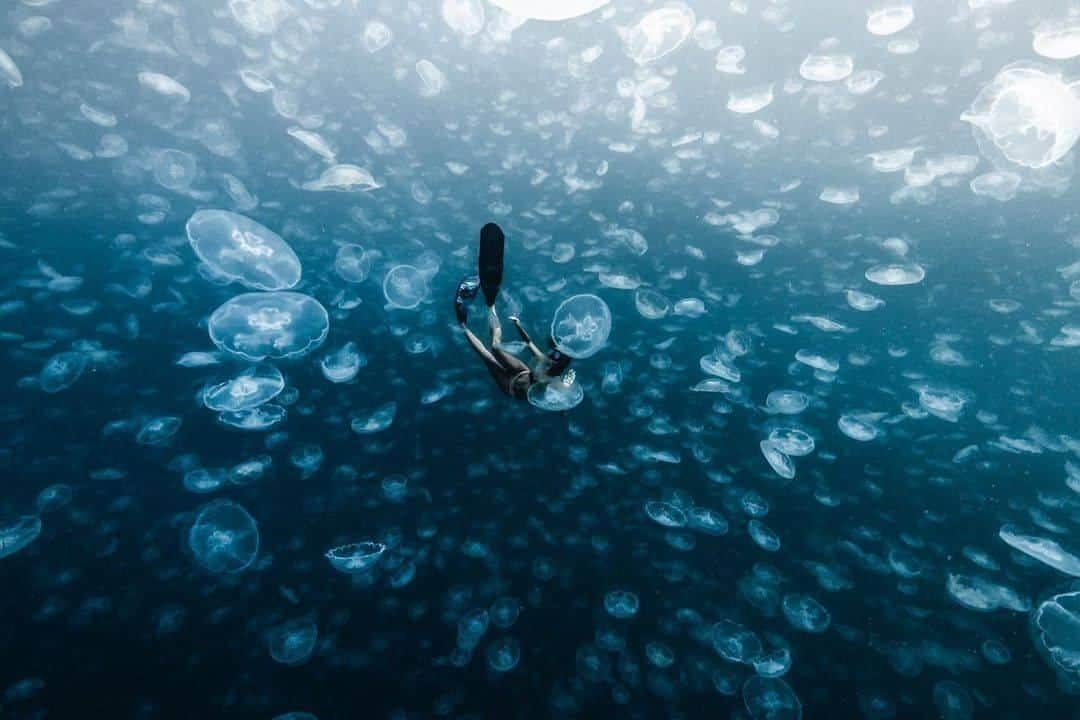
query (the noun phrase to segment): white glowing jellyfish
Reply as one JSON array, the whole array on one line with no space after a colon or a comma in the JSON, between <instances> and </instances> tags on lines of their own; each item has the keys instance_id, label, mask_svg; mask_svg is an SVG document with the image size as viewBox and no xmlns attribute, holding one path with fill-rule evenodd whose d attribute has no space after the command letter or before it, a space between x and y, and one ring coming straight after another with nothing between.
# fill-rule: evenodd
<instances>
[{"instance_id":1,"label":"white glowing jellyfish","mask_svg":"<svg viewBox=\"0 0 1080 720\"><path fill-rule=\"evenodd\" d=\"M42 529L42 522L39 516L26 515L18 518L12 522L0 525L0 559L14 554L25 548L40 536Z\"/></svg>"},{"instance_id":2,"label":"white glowing jellyfish","mask_svg":"<svg viewBox=\"0 0 1080 720\"><path fill-rule=\"evenodd\" d=\"M598 296L590 294L582 294L571 297L560 304L553 317L551 328L551 336L558 348L567 355L576 359L583 359L593 356L604 347L612 329L612 317L607 304Z\"/></svg>"},{"instance_id":3,"label":"white glowing jellyfish","mask_svg":"<svg viewBox=\"0 0 1080 720\"><path fill-rule=\"evenodd\" d=\"M642 17L636 25L624 32L623 38L627 55L639 65L644 65L655 61L675 51L690 36L696 21L695 12L683 2L674 2L662 7L651 11Z\"/></svg>"},{"instance_id":4,"label":"white glowing jellyfish","mask_svg":"<svg viewBox=\"0 0 1080 720\"><path fill-rule=\"evenodd\" d=\"M380 542L364 541L340 546L328 550L324 555L335 569L346 574L355 574L365 572L375 567L387 549L386 545Z\"/></svg>"},{"instance_id":5,"label":"white glowing jellyfish","mask_svg":"<svg viewBox=\"0 0 1080 720\"><path fill-rule=\"evenodd\" d=\"M580 404L584 398L584 391L580 383L576 382L568 384L559 379L546 383L536 383L531 386L527 394L528 401L537 408L548 411L557 412L569 410Z\"/></svg>"},{"instance_id":6,"label":"white glowing jellyfish","mask_svg":"<svg viewBox=\"0 0 1080 720\"><path fill-rule=\"evenodd\" d=\"M872 283L885 286L894 286L918 284L925 278L925 270L919 265L913 263L904 265L894 264L873 266L865 272L866 279Z\"/></svg>"},{"instance_id":7,"label":"white glowing jellyfish","mask_svg":"<svg viewBox=\"0 0 1080 720\"><path fill-rule=\"evenodd\" d=\"M344 280L351 283L361 283L368 279L374 260L374 254L355 244L345 244L340 247L336 255L334 265L335 272Z\"/></svg>"},{"instance_id":8,"label":"white glowing jellyfish","mask_svg":"<svg viewBox=\"0 0 1080 720\"><path fill-rule=\"evenodd\" d=\"M544 0L540 3L535 0L488 0L494 5L514 16L526 19L556 22L568 20L586 15L608 4L612 0Z\"/></svg>"},{"instance_id":9,"label":"white glowing jellyfish","mask_svg":"<svg viewBox=\"0 0 1080 720\"><path fill-rule=\"evenodd\" d=\"M1055 595L1040 604L1031 615L1031 630L1036 647L1045 660L1058 675L1065 687L1075 693L1080 687L1080 590L1072 590Z\"/></svg>"},{"instance_id":10,"label":"white glowing jellyfish","mask_svg":"<svg viewBox=\"0 0 1080 720\"><path fill-rule=\"evenodd\" d=\"M470 36L475 35L483 29L485 18L484 6L481 0L442 0L441 7L442 18L451 29L464 36Z\"/></svg>"},{"instance_id":11,"label":"white glowing jellyfish","mask_svg":"<svg viewBox=\"0 0 1080 720\"><path fill-rule=\"evenodd\" d=\"M208 329L211 340L223 351L252 362L259 362L267 358L294 358L302 356L321 345L329 331L329 318L326 310L317 300L301 293L289 292L270 293L245 293L232 298L219 307L210 317Z\"/></svg>"},{"instance_id":12,"label":"white glowing jellyfish","mask_svg":"<svg viewBox=\"0 0 1080 720\"><path fill-rule=\"evenodd\" d=\"M1080 56L1080 23L1074 19L1070 22L1048 24L1037 29L1034 34L1033 43L1033 48L1036 53L1045 58L1057 60L1066 60Z\"/></svg>"},{"instance_id":13,"label":"white glowing jellyfish","mask_svg":"<svg viewBox=\"0 0 1080 720\"><path fill-rule=\"evenodd\" d=\"M267 634L268 649L272 658L277 662L290 666L297 666L306 663L314 652L318 636L318 628L314 621L305 618L297 620L289 621L270 629Z\"/></svg>"},{"instance_id":14,"label":"white glowing jellyfish","mask_svg":"<svg viewBox=\"0 0 1080 720\"><path fill-rule=\"evenodd\" d=\"M193 156L183 151L174 149L167 149L157 153L153 161L153 173L156 182L167 189L178 191L187 189L193 182L197 173L197 162Z\"/></svg>"},{"instance_id":15,"label":"white glowing jellyfish","mask_svg":"<svg viewBox=\"0 0 1080 720\"><path fill-rule=\"evenodd\" d=\"M824 83L840 81L850 76L854 68L854 62L851 56L842 54L831 55L809 54L800 65L799 72L804 79L811 81Z\"/></svg>"},{"instance_id":16,"label":"white glowing jellyfish","mask_svg":"<svg viewBox=\"0 0 1080 720\"><path fill-rule=\"evenodd\" d=\"M880 8L869 13L866 25L867 29L871 34L879 36L888 36L898 33L910 26L915 16L914 9L909 5L896 5Z\"/></svg>"},{"instance_id":17,"label":"white glowing jellyfish","mask_svg":"<svg viewBox=\"0 0 1080 720\"><path fill-rule=\"evenodd\" d=\"M54 355L46 361L39 374L39 386L43 391L51 394L60 392L72 386L80 378L87 366L87 356L83 353L72 351L65 351Z\"/></svg>"},{"instance_id":18,"label":"white glowing jellyfish","mask_svg":"<svg viewBox=\"0 0 1080 720\"><path fill-rule=\"evenodd\" d=\"M284 389L285 381L280 371L273 366L264 364L250 367L232 379L207 388L203 395L203 402L208 409L221 412L233 412L247 410L257 407L273 399Z\"/></svg>"},{"instance_id":19,"label":"white glowing jellyfish","mask_svg":"<svg viewBox=\"0 0 1080 720\"><path fill-rule=\"evenodd\" d=\"M259 549L259 533L255 520L243 507L231 501L220 500L207 505L198 515L188 535L188 544L198 562L209 571L216 573L236 573L248 568L254 561Z\"/></svg>"},{"instance_id":20,"label":"white glowing jellyfish","mask_svg":"<svg viewBox=\"0 0 1080 720\"><path fill-rule=\"evenodd\" d=\"M403 309L414 309L429 295L428 277L415 266L407 265L400 265L391 269L384 278L383 289L385 299L391 307Z\"/></svg>"},{"instance_id":21,"label":"white glowing jellyfish","mask_svg":"<svg viewBox=\"0 0 1080 720\"><path fill-rule=\"evenodd\" d=\"M330 167L322 172L319 178L302 184L302 189L319 192L325 191L344 192L367 192L383 187L373 177L369 170L350 164L338 164Z\"/></svg>"},{"instance_id":22,"label":"white glowing jellyfish","mask_svg":"<svg viewBox=\"0 0 1080 720\"><path fill-rule=\"evenodd\" d=\"M961 119L972 124L981 150L995 160L1002 158L1010 163L1032 169L1045 168L1065 158L1080 137L1080 95L1075 84L1071 85L1059 74L1033 65L1014 64L1000 71L993 81L981 90L969 110L962 114Z\"/></svg>"},{"instance_id":23,"label":"white glowing jellyfish","mask_svg":"<svg viewBox=\"0 0 1080 720\"><path fill-rule=\"evenodd\" d=\"M20 70L12 58L0 47L0 76L7 84L10 88L16 88L23 85L23 77Z\"/></svg>"},{"instance_id":24,"label":"white glowing jellyfish","mask_svg":"<svg viewBox=\"0 0 1080 720\"><path fill-rule=\"evenodd\" d=\"M277 234L260 224L242 215L222 210L201 210L194 213L186 224L187 237L196 255L217 274L256 290L276 291L294 287L301 279L301 263L291 247Z\"/></svg>"}]
</instances>

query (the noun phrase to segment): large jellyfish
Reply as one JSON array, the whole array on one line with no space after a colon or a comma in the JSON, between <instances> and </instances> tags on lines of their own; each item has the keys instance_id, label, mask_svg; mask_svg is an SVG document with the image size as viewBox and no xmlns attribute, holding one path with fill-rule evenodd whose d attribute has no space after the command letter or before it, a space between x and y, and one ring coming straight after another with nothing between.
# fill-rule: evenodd
<instances>
[{"instance_id":1,"label":"large jellyfish","mask_svg":"<svg viewBox=\"0 0 1080 720\"><path fill-rule=\"evenodd\" d=\"M612 328L612 317L607 304L598 296L590 294L572 296L559 305L553 317L551 328L551 336L560 350L572 358L583 359L593 356L605 345Z\"/></svg>"},{"instance_id":2,"label":"large jellyfish","mask_svg":"<svg viewBox=\"0 0 1080 720\"><path fill-rule=\"evenodd\" d=\"M624 32L623 38L627 55L639 65L644 65L655 61L675 51L690 35L696 22L695 12L684 2L672 2L665 6L651 11L642 17L636 25Z\"/></svg>"},{"instance_id":3,"label":"large jellyfish","mask_svg":"<svg viewBox=\"0 0 1080 720\"><path fill-rule=\"evenodd\" d=\"M253 562L259 550L259 532L254 518L241 506L231 501L221 500L209 504L199 513L188 535L189 546L199 563L213 573L236 573L248 568Z\"/></svg>"},{"instance_id":4,"label":"large jellyfish","mask_svg":"<svg viewBox=\"0 0 1080 720\"><path fill-rule=\"evenodd\" d=\"M186 225L188 239L197 256L217 273L252 289L274 291L293 288L301 279L301 264L293 250L279 235L245 216L222 210L200 210L193 214Z\"/></svg>"},{"instance_id":5,"label":"large jellyfish","mask_svg":"<svg viewBox=\"0 0 1080 720\"><path fill-rule=\"evenodd\" d=\"M1037 648L1046 661L1057 674L1064 688L1071 692L1080 692L1080 590L1074 590L1054 595L1039 605L1031 615L1031 628L1034 641Z\"/></svg>"},{"instance_id":6,"label":"large jellyfish","mask_svg":"<svg viewBox=\"0 0 1080 720\"><path fill-rule=\"evenodd\" d=\"M212 410L222 412L233 412L247 410L260 406L277 396L285 387L284 377L278 369L270 365L256 365L247 369L232 379L210 387L203 394L203 401L206 407Z\"/></svg>"},{"instance_id":7,"label":"large jellyfish","mask_svg":"<svg viewBox=\"0 0 1080 720\"><path fill-rule=\"evenodd\" d=\"M995 161L1003 158L1010 163L1032 169L1041 169L1060 161L1068 154L1080 137L1080 96L1076 84L1071 85L1058 73L1033 65L1018 63L1004 68L977 96L970 109L962 114L961 119L973 125L981 150Z\"/></svg>"},{"instance_id":8,"label":"large jellyfish","mask_svg":"<svg viewBox=\"0 0 1080 720\"><path fill-rule=\"evenodd\" d=\"M321 345L328 333L329 318L326 310L318 301L305 294L290 292L248 293L236 296L224 303L211 315L208 327L211 340L221 349L246 360L258 362L268 358L294 358L302 356Z\"/></svg>"},{"instance_id":9,"label":"large jellyfish","mask_svg":"<svg viewBox=\"0 0 1080 720\"><path fill-rule=\"evenodd\" d=\"M572 409L581 403L584 397L584 391L579 382L566 383L561 380L556 380L549 383L537 383L530 387L527 395L529 403L542 410L558 412Z\"/></svg>"}]
</instances>

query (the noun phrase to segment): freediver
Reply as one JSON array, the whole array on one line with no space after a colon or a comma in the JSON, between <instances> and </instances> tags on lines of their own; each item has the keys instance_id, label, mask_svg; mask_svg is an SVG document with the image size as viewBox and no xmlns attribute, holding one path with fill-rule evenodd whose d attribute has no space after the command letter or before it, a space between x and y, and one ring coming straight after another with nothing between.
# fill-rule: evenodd
<instances>
[{"instance_id":1,"label":"freediver","mask_svg":"<svg viewBox=\"0 0 1080 720\"><path fill-rule=\"evenodd\" d=\"M536 384L545 384L561 378L567 384L573 384L573 371L568 370L572 358L552 347L551 352L545 353L536 346L516 316L509 317L534 358L533 368L502 347L502 328L495 307L502 281L505 235L496 223L488 223L480 230L479 277L467 277L459 284L455 296L455 314L469 344L480 358L503 393L517 400L526 400L529 389ZM491 335L490 349L467 327L468 315L467 302L475 298L478 292L482 290L488 309L488 322Z\"/></svg>"}]
</instances>

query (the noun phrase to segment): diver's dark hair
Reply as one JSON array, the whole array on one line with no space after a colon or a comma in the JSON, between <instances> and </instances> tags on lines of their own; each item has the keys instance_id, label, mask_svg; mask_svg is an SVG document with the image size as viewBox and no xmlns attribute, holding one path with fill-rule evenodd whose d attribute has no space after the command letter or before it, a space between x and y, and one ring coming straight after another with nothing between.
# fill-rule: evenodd
<instances>
[{"instance_id":1,"label":"diver's dark hair","mask_svg":"<svg viewBox=\"0 0 1080 720\"><path fill-rule=\"evenodd\" d=\"M549 366L546 371L549 376L554 377L561 375L570 365L572 361L571 357L554 348L548 353Z\"/></svg>"}]
</instances>

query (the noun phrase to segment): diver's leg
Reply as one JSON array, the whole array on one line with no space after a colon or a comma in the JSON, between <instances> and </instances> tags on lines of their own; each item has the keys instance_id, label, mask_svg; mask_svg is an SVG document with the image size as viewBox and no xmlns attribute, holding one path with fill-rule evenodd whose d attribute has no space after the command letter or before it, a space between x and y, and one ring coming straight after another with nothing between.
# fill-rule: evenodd
<instances>
[{"instance_id":1,"label":"diver's leg","mask_svg":"<svg viewBox=\"0 0 1080 720\"><path fill-rule=\"evenodd\" d=\"M489 222L482 228L480 237L479 270L480 283L486 302L489 307L493 306L497 298L503 277L505 235L498 225Z\"/></svg>"},{"instance_id":2,"label":"diver's leg","mask_svg":"<svg viewBox=\"0 0 1080 720\"><path fill-rule=\"evenodd\" d=\"M511 391L511 383L515 374L502 365L496 357L487 349L479 338L468 327L463 327L463 331L469 344L481 359L496 383L504 393L509 395Z\"/></svg>"}]
</instances>

